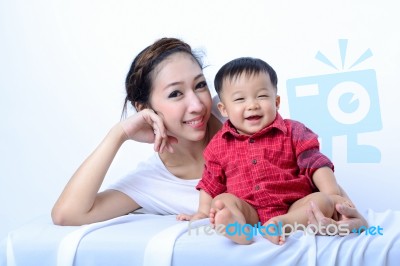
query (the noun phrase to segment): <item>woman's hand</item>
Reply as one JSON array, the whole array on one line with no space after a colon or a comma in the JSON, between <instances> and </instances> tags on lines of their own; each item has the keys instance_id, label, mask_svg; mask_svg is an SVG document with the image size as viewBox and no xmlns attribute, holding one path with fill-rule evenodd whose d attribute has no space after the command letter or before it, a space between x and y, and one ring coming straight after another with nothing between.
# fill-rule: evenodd
<instances>
[{"instance_id":1,"label":"woman's hand","mask_svg":"<svg viewBox=\"0 0 400 266\"><path fill-rule=\"evenodd\" d=\"M355 228L358 232L358 229L363 226L368 227L368 223L365 218L361 215L355 207L349 206L345 204L336 204L336 209L340 215L339 214L339 219L337 223L338 225L343 224L347 224L350 231L354 230Z\"/></svg>"},{"instance_id":2,"label":"woman's hand","mask_svg":"<svg viewBox=\"0 0 400 266\"><path fill-rule=\"evenodd\" d=\"M351 206L347 204L341 203L336 204L335 207L339 215L338 222L332 219L324 216L320 210L315 204L311 203L310 205L311 209L307 212L309 224L313 224L319 227L322 226L325 228L330 224L333 224L337 226L337 228L341 225L345 225L350 232L354 229L358 231L361 226L368 227L368 224L364 217L360 214L356 208ZM340 229L335 231L340 235ZM326 233L323 229L321 233L325 234Z\"/></svg>"},{"instance_id":3,"label":"woman's hand","mask_svg":"<svg viewBox=\"0 0 400 266\"><path fill-rule=\"evenodd\" d=\"M173 152L172 143L177 143L177 139L173 137L167 135L162 118L156 114L153 110L149 109L144 109L136 114L129 117L125 120L120 123L125 133L127 139L131 139L137 141L147 143L154 143L154 151L162 153L166 148L169 152Z\"/></svg>"}]
</instances>

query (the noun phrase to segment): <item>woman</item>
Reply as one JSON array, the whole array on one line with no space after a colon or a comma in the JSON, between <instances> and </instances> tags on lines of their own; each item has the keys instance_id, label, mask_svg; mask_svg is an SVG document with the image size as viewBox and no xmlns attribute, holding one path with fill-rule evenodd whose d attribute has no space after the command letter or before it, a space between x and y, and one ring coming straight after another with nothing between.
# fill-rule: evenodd
<instances>
[{"instance_id":1,"label":"woman","mask_svg":"<svg viewBox=\"0 0 400 266\"><path fill-rule=\"evenodd\" d=\"M82 164L69 181L53 208L52 217L54 223L60 225L81 225L105 220L126 214L142 207L150 212L162 214L195 213L198 203L198 192L194 189L203 170L203 158L202 153L209 140L221 126L221 122L212 113L212 99L203 73L201 64L192 51L190 46L180 40L172 38L163 38L144 49L134 60L126 79L126 96L124 110L126 110L128 102L139 112L112 127L108 134L95 150ZM109 167L122 144L129 139L141 142L154 143L154 149L157 153L133 172L103 192L98 192ZM349 223L351 228L357 228L361 225L366 225L365 219L354 209L344 206L338 206L338 211L343 215L339 223ZM330 223L316 207L308 214L312 223Z\"/></svg>"}]
</instances>

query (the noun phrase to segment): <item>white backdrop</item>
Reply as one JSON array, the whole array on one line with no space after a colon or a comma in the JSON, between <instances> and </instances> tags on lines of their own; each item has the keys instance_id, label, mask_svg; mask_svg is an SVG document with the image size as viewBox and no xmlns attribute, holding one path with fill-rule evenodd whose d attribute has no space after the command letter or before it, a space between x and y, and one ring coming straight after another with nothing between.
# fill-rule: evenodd
<instances>
[{"instance_id":1,"label":"white backdrop","mask_svg":"<svg viewBox=\"0 0 400 266\"><path fill-rule=\"evenodd\" d=\"M317 85L327 82L326 75L333 74L337 83L343 73L355 70L372 70L376 75L370 83L360 85L364 79L350 75L350 79L362 88L354 93L355 101L325 95L313 100L309 115L321 119L322 130L332 127L332 131L324 130L323 134L332 134L332 158L336 166L337 177L361 211L370 208L378 211L388 209L400 209L399 176L397 156L400 145L398 139L400 120L397 115L400 111L399 101L400 65L399 5L396 1L348 0L332 1L183 1L108 1L0 0L0 226L0 238L6 237L7 232L43 214L49 214L52 206L69 178L84 159L97 145L120 116L124 95L124 80L133 56L156 39L166 36L179 37L206 52L206 60L210 66L206 71L211 90L214 75L222 64L238 56L253 56L262 58L274 66L279 78L278 89L281 96L281 114L285 117L296 117L289 108L287 84L290 79L298 82L312 76ZM367 115L361 116L367 123L355 122L360 127L346 127L353 138L352 142L373 146L374 155L356 148L350 151L358 152L361 163L348 158L347 144L349 136L339 130L340 123L328 124L326 114L317 116L321 112L312 110L320 105L327 110L325 105L327 96L343 110L342 116L351 115L361 106L373 111L374 120ZM106 184L116 179L153 152L151 146L132 142L124 145L110 169ZM350 70L350 66L365 52L369 50L369 57ZM336 69L316 59L317 52L326 56ZM295 98L289 106L302 110L301 102ZM327 85L324 90L333 91L333 85Z\"/></svg>"}]
</instances>

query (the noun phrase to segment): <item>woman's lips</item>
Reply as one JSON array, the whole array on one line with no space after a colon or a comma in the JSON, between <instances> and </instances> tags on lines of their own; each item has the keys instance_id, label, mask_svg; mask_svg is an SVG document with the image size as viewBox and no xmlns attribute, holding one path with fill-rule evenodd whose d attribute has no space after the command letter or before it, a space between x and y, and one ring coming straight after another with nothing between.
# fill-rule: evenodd
<instances>
[{"instance_id":1,"label":"woman's lips","mask_svg":"<svg viewBox=\"0 0 400 266\"><path fill-rule=\"evenodd\" d=\"M203 116L199 117L198 117L188 121L184 121L184 125L185 124L194 128L200 128L204 126Z\"/></svg>"}]
</instances>

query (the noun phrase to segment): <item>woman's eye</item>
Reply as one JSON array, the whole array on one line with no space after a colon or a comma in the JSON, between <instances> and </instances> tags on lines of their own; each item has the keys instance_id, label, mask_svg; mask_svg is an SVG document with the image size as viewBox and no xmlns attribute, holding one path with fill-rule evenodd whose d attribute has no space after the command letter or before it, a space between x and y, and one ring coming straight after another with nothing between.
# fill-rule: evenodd
<instances>
[{"instance_id":1,"label":"woman's eye","mask_svg":"<svg viewBox=\"0 0 400 266\"><path fill-rule=\"evenodd\" d=\"M176 90L176 91L171 92L168 96L168 98L174 98L179 96L183 94L181 92Z\"/></svg>"},{"instance_id":2,"label":"woman's eye","mask_svg":"<svg viewBox=\"0 0 400 266\"><path fill-rule=\"evenodd\" d=\"M206 81L201 81L203 82L199 82L196 86L196 87L194 88L199 89L207 87L207 85Z\"/></svg>"}]
</instances>

